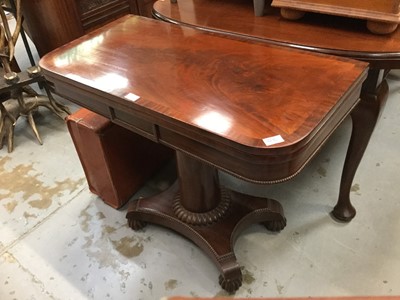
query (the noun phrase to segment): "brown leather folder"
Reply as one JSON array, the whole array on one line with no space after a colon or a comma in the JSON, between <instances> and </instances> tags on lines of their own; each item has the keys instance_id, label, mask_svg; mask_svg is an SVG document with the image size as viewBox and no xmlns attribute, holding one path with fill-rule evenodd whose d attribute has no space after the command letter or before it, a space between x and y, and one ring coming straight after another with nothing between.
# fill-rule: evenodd
<instances>
[{"instance_id":1,"label":"brown leather folder","mask_svg":"<svg viewBox=\"0 0 400 300\"><path fill-rule=\"evenodd\" d=\"M164 165L167 161L173 157L173 151L162 145L153 142L122 127L112 123L109 119L95 113L86 109L81 109L67 117L67 125L86 176L90 191L102 198L104 202L115 208L119 208L125 204L130 198L145 182L156 171Z\"/></svg>"}]
</instances>

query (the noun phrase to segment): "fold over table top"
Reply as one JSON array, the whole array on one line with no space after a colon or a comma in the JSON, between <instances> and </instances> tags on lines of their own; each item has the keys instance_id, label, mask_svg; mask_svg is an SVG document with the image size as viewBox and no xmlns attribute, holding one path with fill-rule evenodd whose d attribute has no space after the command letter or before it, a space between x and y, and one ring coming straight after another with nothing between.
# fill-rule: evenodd
<instances>
[{"instance_id":1,"label":"fold over table top","mask_svg":"<svg viewBox=\"0 0 400 300\"><path fill-rule=\"evenodd\" d=\"M362 82L366 77L367 63L259 43L239 41L137 16L126 16L107 25L46 55L40 62L46 78L54 84L56 92L65 97L143 135L204 160L238 176L253 181L267 181L283 179L296 173L319 148L323 142L357 103Z\"/></svg>"}]
</instances>

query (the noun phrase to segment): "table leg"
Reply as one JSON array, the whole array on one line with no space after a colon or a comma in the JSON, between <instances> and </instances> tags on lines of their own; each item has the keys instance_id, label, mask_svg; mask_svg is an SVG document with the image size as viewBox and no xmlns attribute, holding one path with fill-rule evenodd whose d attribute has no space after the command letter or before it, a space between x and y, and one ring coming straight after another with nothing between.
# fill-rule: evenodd
<instances>
[{"instance_id":1,"label":"table leg","mask_svg":"<svg viewBox=\"0 0 400 300\"><path fill-rule=\"evenodd\" d=\"M253 0L254 12L255 16L257 16L259 17L264 15L265 1L267 0Z\"/></svg>"},{"instance_id":2,"label":"table leg","mask_svg":"<svg viewBox=\"0 0 400 300\"><path fill-rule=\"evenodd\" d=\"M277 201L238 193L227 189L219 184L218 173L216 168L191 157L181 152L177 152L178 181L167 190L155 196L140 199L131 203L127 215L129 226L136 230L140 229L148 222L158 224L172 229L185 236L196 244L212 258L221 272L219 282L222 288L230 292L235 292L242 284L242 275L233 250L234 243L241 230L254 223L263 223L269 230L278 231L284 228L286 223L281 205Z\"/></svg>"},{"instance_id":3,"label":"table leg","mask_svg":"<svg viewBox=\"0 0 400 300\"><path fill-rule=\"evenodd\" d=\"M365 151L382 109L388 97L388 85L384 77L384 70L379 70L373 69L369 71L368 77L363 86L360 102L351 114L353 126L350 142L346 156L341 179L339 197L338 201L332 212L332 216L341 221L348 222L352 220L356 214L356 210L352 205L350 199L350 192L353 180L357 169Z\"/></svg>"}]
</instances>

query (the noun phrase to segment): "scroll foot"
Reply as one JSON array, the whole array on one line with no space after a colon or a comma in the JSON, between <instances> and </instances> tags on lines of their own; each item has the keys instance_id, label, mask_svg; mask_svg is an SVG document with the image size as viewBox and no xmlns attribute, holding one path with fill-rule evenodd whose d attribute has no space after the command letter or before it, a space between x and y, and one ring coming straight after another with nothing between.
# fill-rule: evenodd
<instances>
[{"instance_id":1,"label":"scroll foot","mask_svg":"<svg viewBox=\"0 0 400 300\"><path fill-rule=\"evenodd\" d=\"M144 228L147 224L148 223L144 222L130 218L128 220L128 226L134 230L136 231Z\"/></svg>"},{"instance_id":2,"label":"scroll foot","mask_svg":"<svg viewBox=\"0 0 400 300\"><path fill-rule=\"evenodd\" d=\"M136 231L144 228L147 224L147 223L136 218L137 215L134 213L129 213L130 211L134 211L137 210L137 207L139 204L140 199L139 199L130 205L128 214L127 213L126 217L128 221L128 226L131 228Z\"/></svg>"}]
</instances>

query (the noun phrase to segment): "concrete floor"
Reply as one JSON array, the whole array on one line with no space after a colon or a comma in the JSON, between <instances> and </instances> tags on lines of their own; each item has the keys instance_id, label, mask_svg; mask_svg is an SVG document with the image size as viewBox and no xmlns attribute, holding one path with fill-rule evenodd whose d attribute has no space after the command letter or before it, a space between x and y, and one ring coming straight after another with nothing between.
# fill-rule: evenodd
<instances>
[{"instance_id":1,"label":"concrete floor","mask_svg":"<svg viewBox=\"0 0 400 300\"><path fill-rule=\"evenodd\" d=\"M15 151L9 154L4 148L0 153L0 299L159 299L163 296L182 295L210 297L227 295L218 284L218 271L211 261L189 241L169 230L153 225L147 226L143 231L135 232L128 228L125 219L126 207L116 210L106 205L88 190L83 171L64 122L44 109L35 118L45 145L39 146L24 120L19 119L15 134ZM337 223L328 215L336 201L341 170L351 128L351 120L346 120L315 159L295 178L289 182L271 186L252 185L221 173L221 181L233 189L255 195L277 199L282 203L289 224L280 234L271 234L262 226L254 225L241 234L235 246L238 261L243 267L244 283L234 297L274 297L380 295L400 295L400 161L398 157L400 146L400 72L394 72L389 75L390 97L353 183L351 198L359 214L350 224ZM174 166L170 164L145 185L133 198L156 193L170 182Z\"/></svg>"}]
</instances>

